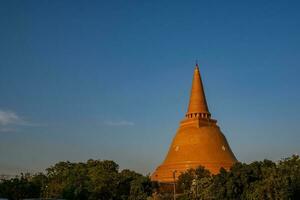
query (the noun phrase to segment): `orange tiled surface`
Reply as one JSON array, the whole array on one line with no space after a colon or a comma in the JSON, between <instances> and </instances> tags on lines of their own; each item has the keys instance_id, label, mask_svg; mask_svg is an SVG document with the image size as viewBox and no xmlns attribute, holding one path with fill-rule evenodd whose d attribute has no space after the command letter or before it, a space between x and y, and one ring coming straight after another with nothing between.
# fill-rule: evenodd
<instances>
[{"instance_id":1,"label":"orange tiled surface","mask_svg":"<svg viewBox=\"0 0 300 200\"><path fill-rule=\"evenodd\" d=\"M151 176L151 179L160 182L174 182L173 173L176 170L175 179L179 176L181 172L185 171L190 168L195 168L202 165L213 173L217 173L221 167L228 169L237 161L225 137L218 126L216 125L217 121L211 118L211 114L209 112L206 100L203 86L198 66L196 66L193 80L191 94L188 111L185 118L181 123L169 149L168 153L164 161L155 171Z\"/></svg>"}]
</instances>

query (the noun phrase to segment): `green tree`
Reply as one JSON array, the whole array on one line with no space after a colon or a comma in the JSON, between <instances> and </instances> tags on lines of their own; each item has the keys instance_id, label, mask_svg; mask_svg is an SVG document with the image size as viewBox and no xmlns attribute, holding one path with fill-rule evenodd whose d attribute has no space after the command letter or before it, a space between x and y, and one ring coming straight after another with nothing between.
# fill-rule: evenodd
<instances>
[{"instance_id":1,"label":"green tree","mask_svg":"<svg viewBox=\"0 0 300 200\"><path fill-rule=\"evenodd\" d=\"M131 182L130 187L130 195L128 199L131 200L145 200L149 197L151 196L153 190L152 189L152 185L151 181L149 177L141 176Z\"/></svg>"},{"instance_id":2,"label":"green tree","mask_svg":"<svg viewBox=\"0 0 300 200\"><path fill-rule=\"evenodd\" d=\"M122 200L126 200L129 198L131 186L131 182L142 176L142 175L130 170L126 169L123 169L119 174L118 183L117 194L118 198Z\"/></svg>"},{"instance_id":3,"label":"green tree","mask_svg":"<svg viewBox=\"0 0 300 200\"><path fill-rule=\"evenodd\" d=\"M198 168L194 169L190 169L183 173L178 177L177 185L179 186L179 192L182 190L184 194L179 198L182 199L198 199L206 193L203 190L209 187L211 180L211 176L210 172L200 165Z\"/></svg>"},{"instance_id":4,"label":"green tree","mask_svg":"<svg viewBox=\"0 0 300 200\"><path fill-rule=\"evenodd\" d=\"M117 195L118 177L118 167L119 167L115 162L106 160L104 161L94 160L90 160L87 162L88 168L88 175L90 180L89 183L89 187L88 189L91 194L90 193L89 199L92 200L96 199L101 200L108 200L115 199Z\"/></svg>"},{"instance_id":5,"label":"green tree","mask_svg":"<svg viewBox=\"0 0 300 200\"><path fill-rule=\"evenodd\" d=\"M3 180L0 184L0 196L6 198L13 200L17 200L25 198L36 198L40 196L40 190L41 186L36 183L30 181L31 177L29 174L21 174L21 176L20 177L16 177L9 180Z\"/></svg>"}]
</instances>

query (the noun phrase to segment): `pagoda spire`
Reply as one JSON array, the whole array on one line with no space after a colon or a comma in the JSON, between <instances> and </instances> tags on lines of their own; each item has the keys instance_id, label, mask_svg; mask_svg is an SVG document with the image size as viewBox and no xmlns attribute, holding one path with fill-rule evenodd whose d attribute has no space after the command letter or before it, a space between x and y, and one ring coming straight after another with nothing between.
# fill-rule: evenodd
<instances>
[{"instance_id":1,"label":"pagoda spire","mask_svg":"<svg viewBox=\"0 0 300 200\"><path fill-rule=\"evenodd\" d=\"M191 91L189 104L187 114L186 112L186 117L189 118L195 118L193 117L202 118L210 118L211 115L209 111L206 99L203 85L202 80L200 74L198 63L196 63L193 79Z\"/></svg>"}]
</instances>

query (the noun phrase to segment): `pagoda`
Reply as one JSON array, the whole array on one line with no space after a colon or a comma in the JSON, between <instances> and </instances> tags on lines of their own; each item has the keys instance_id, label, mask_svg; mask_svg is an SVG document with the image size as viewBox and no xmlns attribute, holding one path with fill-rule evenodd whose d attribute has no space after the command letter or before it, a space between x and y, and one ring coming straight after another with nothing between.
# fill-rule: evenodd
<instances>
[{"instance_id":1,"label":"pagoda","mask_svg":"<svg viewBox=\"0 0 300 200\"><path fill-rule=\"evenodd\" d=\"M167 156L161 165L157 167L157 168L151 176L151 180L166 183L175 181L181 173L191 168L197 168L198 166L202 166L209 170L213 174L217 174L222 167L227 170L237 161L224 135L217 124L216 120L211 118L211 114L209 111L201 78L198 64L196 64L194 72L192 85L188 109L184 119L180 123L179 127L169 149Z\"/></svg>"}]
</instances>

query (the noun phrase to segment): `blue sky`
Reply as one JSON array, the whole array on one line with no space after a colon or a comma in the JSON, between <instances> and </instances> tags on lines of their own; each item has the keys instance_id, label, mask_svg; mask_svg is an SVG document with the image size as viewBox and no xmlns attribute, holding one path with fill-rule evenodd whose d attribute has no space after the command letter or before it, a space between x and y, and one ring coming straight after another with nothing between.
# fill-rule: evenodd
<instances>
[{"instance_id":1,"label":"blue sky","mask_svg":"<svg viewBox=\"0 0 300 200\"><path fill-rule=\"evenodd\" d=\"M240 161L249 162L266 158L277 160L300 152L300 115L300 78L300 5L298 1L44 1L8 1L2 0L0 6L0 173L18 173L22 171L40 171L61 160L84 161L90 158L115 160L122 168L128 168L144 173L150 173L164 158L180 121L184 117L187 107L195 60L199 62L208 102L213 118L217 119L235 154Z\"/></svg>"}]
</instances>

